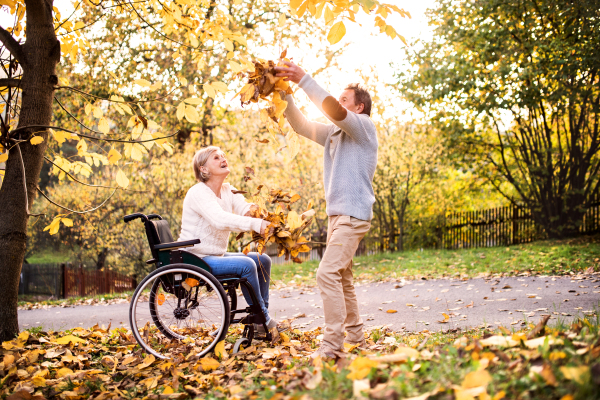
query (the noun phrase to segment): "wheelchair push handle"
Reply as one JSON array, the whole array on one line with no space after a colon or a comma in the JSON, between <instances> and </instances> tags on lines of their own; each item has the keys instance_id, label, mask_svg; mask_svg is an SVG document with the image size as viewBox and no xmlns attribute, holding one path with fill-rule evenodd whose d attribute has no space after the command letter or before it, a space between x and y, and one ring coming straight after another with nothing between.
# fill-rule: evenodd
<instances>
[{"instance_id":1,"label":"wheelchair push handle","mask_svg":"<svg viewBox=\"0 0 600 400\"><path fill-rule=\"evenodd\" d=\"M124 222L127 223L136 219L141 218L144 223L148 221L149 220L155 219L162 220L161 216L157 214L150 214L146 216L145 214L139 213L133 213L135 214L130 214L125 216L124 218Z\"/></svg>"}]
</instances>

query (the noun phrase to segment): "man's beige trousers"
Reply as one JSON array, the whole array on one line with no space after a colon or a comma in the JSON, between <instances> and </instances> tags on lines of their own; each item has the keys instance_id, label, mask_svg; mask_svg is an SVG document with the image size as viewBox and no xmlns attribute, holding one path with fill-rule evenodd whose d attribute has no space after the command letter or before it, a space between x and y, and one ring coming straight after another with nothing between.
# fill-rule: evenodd
<instances>
[{"instance_id":1,"label":"man's beige trousers","mask_svg":"<svg viewBox=\"0 0 600 400\"><path fill-rule=\"evenodd\" d=\"M364 339L363 328L363 322L359 315L358 304L353 283L352 259L361 240L369 230L371 225L369 221L360 220L353 217L341 215L342 216L330 216L329 219L326 249L317 272L317 282L322 296L325 321L325 329L323 343L334 350L342 350L344 339L344 327L348 334L347 341L352 342L359 342Z\"/></svg>"}]
</instances>

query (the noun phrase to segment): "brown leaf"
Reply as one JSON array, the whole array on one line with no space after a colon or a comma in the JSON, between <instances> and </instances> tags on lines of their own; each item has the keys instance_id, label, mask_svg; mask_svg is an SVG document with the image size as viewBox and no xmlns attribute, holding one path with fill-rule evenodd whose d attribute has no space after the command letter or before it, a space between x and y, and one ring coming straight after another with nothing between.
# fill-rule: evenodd
<instances>
[{"instance_id":1,"label":"brown leaf","mask_svg":"<svg viewBox=\"0 0 600 400\"><path fill-rule=\"evenodd\" d=\"M543 315L537 325L528 333L527 338L528 339L532 339L543 335L545 330L545 327L550 317L550 315Z\"/></svg>"},{"instance_id":2,"label":"brown leaf","mask_svg":"<svg viewBox=\"0 0 600 400\"><path fill-rule=\"evenodd\" d=\"M258 143L267 144L270 142L269 139L260 139L260 140L255 138L255 139Z\"/></svg>"},{"instance_id":3,"label":"brown leaf","mask_svg":"<svg viewBox=\"0 0 600 400\"><path fill-rule=\"evenodd\" d=\"M232 190L232 193L235 194L247 194L247 191L239 190Z\"/></svg>"}]
</instances>

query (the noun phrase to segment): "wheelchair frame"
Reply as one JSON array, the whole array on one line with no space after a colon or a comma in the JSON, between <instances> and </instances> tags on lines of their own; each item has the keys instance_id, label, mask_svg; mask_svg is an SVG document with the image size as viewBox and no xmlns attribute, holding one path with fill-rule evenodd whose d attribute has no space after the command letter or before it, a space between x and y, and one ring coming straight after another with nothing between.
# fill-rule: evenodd
<instances>
[{"instance_id":1,"label":"wheelchair frame","mask_svg":"<svg viewBox=\"0 0 600 400\"><path fill-rule=\"evenodd\" d=\"M181 249L200 243L199 239L178 242L173 240L167 221L157 214L149 214L136 213L124 216L124 222L127 223L140 218L145 226L146 234L153 258L145 262L149 264L154 264L156 269L173 264L188 265L201 268L212 275L222 286L229 298L231 308L230 313L230 324L240 323L244 325L242 337L236 342L233 353L237 352L242 345L246 346L250 345L253 339L268 341L272 341L272 335L266 325L266 318L260 306L255 291L246 278L242 278L236 275L214 275L210 266L200 258ZM237 309L237 287L245 287L249 294L253 304L241 309ZM254 330L254 324L262 324L265 331L265 336L256 336Z\"/></svg>"}]
</instances>

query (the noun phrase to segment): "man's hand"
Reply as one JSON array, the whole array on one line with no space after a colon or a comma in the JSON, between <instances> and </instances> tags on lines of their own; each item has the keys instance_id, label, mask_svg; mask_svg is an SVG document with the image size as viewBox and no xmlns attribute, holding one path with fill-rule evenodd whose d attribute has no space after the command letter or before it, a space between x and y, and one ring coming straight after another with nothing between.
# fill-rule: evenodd
<instances>
[{"instance_id":1,"label":"man's hand","mask_svg":"<svg viewBox=\"0 0 600 400\"><path fill-rule=\"evenodd\" d=\"M291 81L297 84L299 83L306 73L304 70L297 65L291 62L285 61L281 61L287 66L276 66L275 69L277 72L276 77L284 77L286 81Z\"/></svg>"}]
</instances>

